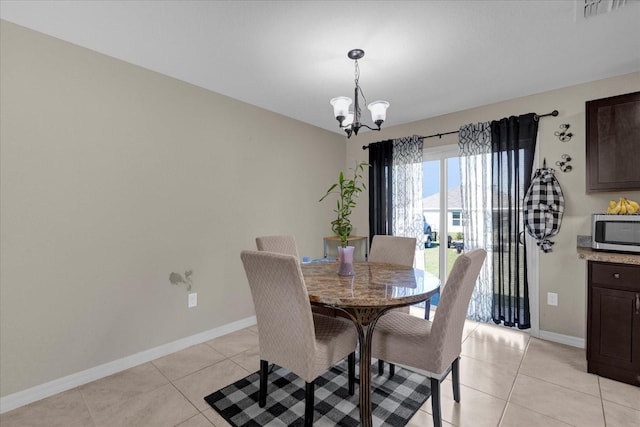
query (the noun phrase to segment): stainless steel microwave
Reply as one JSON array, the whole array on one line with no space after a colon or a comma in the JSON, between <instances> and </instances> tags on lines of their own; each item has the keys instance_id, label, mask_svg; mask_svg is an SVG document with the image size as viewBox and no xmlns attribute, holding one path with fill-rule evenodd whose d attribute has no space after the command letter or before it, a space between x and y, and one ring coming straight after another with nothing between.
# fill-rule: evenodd
<instances>
[{"instance_id":1,"label":"stainless steel microwave","mask_svg":"<svg viewBox=\"0 0 640 427\"><path fill-rule=\"evenodd\" d=\"M592 217L592 248L596 250L620 252L629 252L640 253L640 215L594 214Z\"/></svg>"}]
</instances>

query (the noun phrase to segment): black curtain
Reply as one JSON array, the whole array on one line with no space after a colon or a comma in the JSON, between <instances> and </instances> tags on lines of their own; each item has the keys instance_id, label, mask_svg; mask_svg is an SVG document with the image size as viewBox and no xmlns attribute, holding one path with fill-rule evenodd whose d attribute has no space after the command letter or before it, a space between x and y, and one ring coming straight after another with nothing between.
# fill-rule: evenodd
<instances>
[{"instance_id":1,"label":"black curtain","mask_svg":"<svg viewBox=\"0 0 640 427\"><path fill-rule=\"evenodd\" d=\"M393 141L388 140L375 143L369 145L369 164L371 165L369 169L369 218L370 228L369 237L371 242L374 236L378 234L385 235L392 235L392 163Z\"/></svg>"},{"instance_id":2,"label":"black curtain","mask_svg":"<svg viewBox=\"0 0 640 427\"><path fill-rule=\"evenodd\" d=\"M538 117L533 113L515 117L511 117L491 122L492 144L493 240L493 270L494 274L493 285L493 319L495 323L504 322L504 326L516 326L521 329L530 328L529 291L527 276L526 251L524 244L523 202L524 196L530 184L533 164L538 124Z\"/></svg>"}]
</instances>

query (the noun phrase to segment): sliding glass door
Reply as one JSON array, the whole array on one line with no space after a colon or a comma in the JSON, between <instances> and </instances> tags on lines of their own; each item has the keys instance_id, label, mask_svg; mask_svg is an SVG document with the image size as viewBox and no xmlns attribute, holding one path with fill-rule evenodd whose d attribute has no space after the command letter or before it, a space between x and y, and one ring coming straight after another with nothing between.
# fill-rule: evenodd
<instances>
[{"instance_id":1,"label":"sliding glass door","mask_svg":"<svg viewBox=\"0 0 640 427\"><path fill-rule=\"evenodd\" d=\"M447 146L428 149L424 149L423 164L423 216L425 239L424 261L426 271L439 277L442 283L445 283L454 261L462 251L464 237L462 233L461 212L460 171L457 146ZM437 305L438 298L434 298L431 305Z\"/></svg>"},{"instance_id":2,"label":"sliding glass door","mask_svg":"<svg viewBox=\"0 0 640 427\"><path fill-rule=\"evenodd\" d=\"M464 216L462 210L459 147L455 145L425 149L423 153L423 205L424 231L430 238L430 242L426 242L423 257L425 271L440 277L441 283L445 284L454 261L464 250L463 220ZM531 328L530 333L534 336L539 336L539 306L538 289L539 249L535 246L535 241L526 235L528 275L531 318ZM437 305L438 301L437 297L432 300L432 305ZM525 274L524 270L516 273Z\"/></svg>"}]
</instances>

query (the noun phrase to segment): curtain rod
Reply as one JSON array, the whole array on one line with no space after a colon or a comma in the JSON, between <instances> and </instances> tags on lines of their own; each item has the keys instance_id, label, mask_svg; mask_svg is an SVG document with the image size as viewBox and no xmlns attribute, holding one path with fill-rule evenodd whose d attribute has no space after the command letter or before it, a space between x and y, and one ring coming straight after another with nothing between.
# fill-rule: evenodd
<instances>
[{"instance_id":1,"label":"curtain rod","mask_svg":"<svg viewBox=\"0 0 640 427\"><path fill-rule=\"evenodd\" d=\"M447 132L434 134L426 136L420 136L419 139L424 139L428 138L437 137L441 138L442 136L459 133L458 129L457 131L453 131ZM558 110L554 110L550 113L540 115L536 114L535 115L535 120L537 120L544 117L551 116L555 117L559 115L559 114ZM366 145L361 147L363 148L361 149L365 150L369 148L369 145Z\"/></svg>"}]
</instances>

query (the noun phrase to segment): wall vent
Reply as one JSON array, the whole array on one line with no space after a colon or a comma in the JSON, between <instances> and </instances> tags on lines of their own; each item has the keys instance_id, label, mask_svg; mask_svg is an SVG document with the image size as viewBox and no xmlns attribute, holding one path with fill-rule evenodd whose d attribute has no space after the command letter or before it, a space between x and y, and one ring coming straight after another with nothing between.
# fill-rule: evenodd
<instances>
[{"instance_id":1,"label":"wall vent","mask_svg":"<svg viewBox=\"0 0 640 427\"><path fill-rule=\"evenodd\" d=\"M627 0L577 0L579 5L582 9L583 14L583 18L590 18L595 16L604 14L623 8L627 4Z\"/></svg>"}]
</instances>

